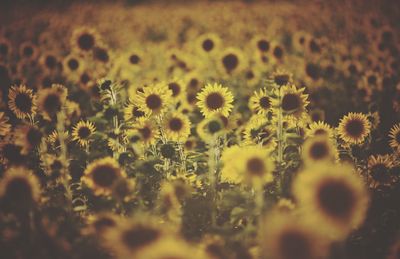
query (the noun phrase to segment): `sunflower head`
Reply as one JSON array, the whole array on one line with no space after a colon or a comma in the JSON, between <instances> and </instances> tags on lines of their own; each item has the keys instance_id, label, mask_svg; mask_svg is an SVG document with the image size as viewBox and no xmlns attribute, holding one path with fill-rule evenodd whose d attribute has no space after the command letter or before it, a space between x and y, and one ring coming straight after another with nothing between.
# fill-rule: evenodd
<instances>
[{"instance_id":1,"label":"sunflower head","mask_svg":"<svg viewBox=\"0 0 400 259\"><path fill-rule=\"evenodd\" d=\"M335 147L327 136L317 136L312 138L307 139L303 145L303 158L306 164L310 163L311 164L321 162L333 162L338 156L337 151Z\"/></svg>"},{"instance_id":2,"label":"sunflower head","mask_svg":"<svg viewBox=\"0 0 400 259\"><path fill-rule=\"evenodd\" d=\"M17 127L15 131L15 137L16 135L15 143L21 147L21 153L25 155L29 153L30 150L38 147L41 143L41 142L43 135L41 131L41 130L34 126L30 125L23 125L18 127Z\"/></svg>"},{"instance_id":3,"label":"sunflower head","mask_svg":"<svg viewBox=\"0 0 400 259\"><path fill-rule=\"evenodd\" d=\"M390 139L389 142L390 147L391 147L395 150L400 151L400 123L394 125L393 126L390 131L389 134Z\"/></svg>"},{"instance_id":4,"label":"sunflower head","mask_svg":"<svg viewBox=\"0 0 400 259\"><path fill-rule=\"evenodd\" d=\"M78 144L82 147L86 147L90 144L91 138L96 129L93 123L89 121L84 121L80 120L74 127L72 131L72 138L73 140L78 142Z\"/></svg>"},{"instance_id":5,"label":"sunflower head","mask_svg":"<svg viewBox=\"0 0 400 259\"><path fill-rule=\"evenodd\" d=\"M66 99L68 94L67 89L62 85L57 84L53 84L50 88L41 89L38 94L38 103L39 109L44 119L49 120L54 119L61 110L65 103L66 103Z\"/></svg>"},{"instance_id":6,"label":"sunflower head","mask_svg":"<svg viewBox=\"0 0 400 259\"><path fill-rule=\"evenodd\" d=\"M36 106L36 97L33 93L32 89L28 89L25 85L22 85L18 86L12 86L10 90L9 91L9 96L8 94L9 99L8 104L11 111L13 111L16 116L21 119L31 116L33 116L36 112L37 107Z\"/></svg>"},{"instance_id":7,"label":"sunflower head","mask_svg":"<svg viewBox=\"0 0 400 259\"><path fill-rule=\"evenodd\" d=\"M279 69L273 73L271 79L272 77L273 82L280 87L284 87L283 86L292 84L293 82L292 74L284 70Z\"/></svg>"},{"instance_id":8,"label":"sunflower head","mask_svg":"<svg viewBox=\"0 0 400 259\"><path fill-rule=\"evenodd\" d=\"M80 28L75 29L72 34L71 40L71 44L74 50L75 51L81 53L89 53L89 51L93 50L96 45L99 45L99 37L97 31L91 28L84 27L80 27Z\"/></svg>"},{"instance_id":9,"label":"sunflower head","mask_svg":"<svg viewBox=\"0 0 400 259\"><path fill-rule=\"evenodd\" d=\"M340 137L345 143L350 144L361 144L365 139L369 135L371 126L370 122L368 120L367 116L361 113L354 113L352 112L342 118L339 124L338 128L338 132Z\"/></svg>"},{"instance_id":10,"label":"sunflower head","mask_svg":"<svg viewBox=\"0 0 400 259\"><path fill-rule=\"evenodd\" d=\"M391 169L394 165L392 157L388 155L379 155L375 156L373 155L368 158L368 178L369 184L371 188L377 188L387 186L391 186L396 180L396 175L392 174Z\"/></svg>"},{"instance_id":11,"label":"sunflower head","mask_svg":"<svg viewBox=\"0 0 400 259\"><path fill-rule=\"evenodd\" d=\"M168 88L167 84L160 83L155 85L143 88L143 91L138 93L137 96L138 103L137 104L140 110L144 112L147 116L154 115L159 115L165 112L171 103L172 91Z\"/></svg>"},{"instance_id":12,"label":"sunflower head","mask_svg":"<svg viewBox=\"0 0 400 259\"><path fill-rule=\"evenodd\" d=\"M217 113L219 113L227 117L231 111L233 107L232 103L233 101L233 96L229 89L219 84L207 84L202 90L201 92L197 94L197 101L198 99L197 106L199 107L201 112L205 117L209 117Z\"/></svg>"},{"instance_id":13,"label":"sunflower head","mask_svg":"<svg viewBox=\"0 0 400 259\"><path fill-rule=\"evenodd\" d=\"M270 111L272 106L271 101L271 99L267 92L265 88L258 91L255 91L253 95L250 97L249 102L249 106L251 110L255 113L260 114L266 114Z\"/></svg>"}]
</instances>

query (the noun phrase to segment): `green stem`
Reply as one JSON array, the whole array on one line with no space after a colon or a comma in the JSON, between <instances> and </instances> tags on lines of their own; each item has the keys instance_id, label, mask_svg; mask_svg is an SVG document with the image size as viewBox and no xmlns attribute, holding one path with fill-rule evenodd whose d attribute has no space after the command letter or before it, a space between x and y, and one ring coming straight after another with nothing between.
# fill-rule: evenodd
<instances>
[{"instance_id":1,"label":"green stem","mask_svg":"<svg viewBox=\"0 0 400 259\"><path fill-rule=\"evenodd\" d=\"M211 210L211 224L212 228L215 228L216 224L217 210L216 204L217 186L217 179L216 175L217 171L216 157L217 153L216 151L217 147L217 141L218 140L214 139L210 142L209 153L209 181L210 187L209 192L210 190Z\"/></svg>"}]
</instances>

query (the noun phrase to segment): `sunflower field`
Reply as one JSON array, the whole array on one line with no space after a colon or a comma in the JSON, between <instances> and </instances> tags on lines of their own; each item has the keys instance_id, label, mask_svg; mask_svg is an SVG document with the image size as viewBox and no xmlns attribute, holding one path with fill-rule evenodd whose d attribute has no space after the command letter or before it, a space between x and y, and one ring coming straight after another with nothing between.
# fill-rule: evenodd
<instances>
[{"instance_id":1,"label":"sunflower field","mask_svg":"<svg viewBox=\"0 0 400 259\"><path fill-rule=\"evenodd\" d=\"M279 1L237 0L161 1L120 0L116 1L4 0L0 5L0 259L92 259L369 259L400 259L400 6L396 0Z\"/></svg>"}]
</instances>

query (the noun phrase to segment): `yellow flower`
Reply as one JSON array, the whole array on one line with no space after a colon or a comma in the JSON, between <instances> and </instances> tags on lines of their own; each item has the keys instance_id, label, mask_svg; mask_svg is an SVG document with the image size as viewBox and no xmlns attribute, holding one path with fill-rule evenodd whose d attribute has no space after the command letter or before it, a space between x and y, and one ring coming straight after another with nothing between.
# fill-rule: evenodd
<instances>
[{"instance_id":1,"label":"yellow flower","mask_svg":"<svg viewBox=\"0 0 400 259\"><path fill-rule=\"evenodd\" d=\"M21 147L21 154L25 155L29 153L32 149L37 148L41 143L41 142L43 135L41 131L37 127L30 125L20 125L22 126L18 126L15 130L15 144Z\"/></svg>"},{"instance_id":2,"label":"yellow flower","mask_svg":"<svg viewBox=\"0 0 400 259\"><path fill-rule=\"evenodd\" d=\"M400 151L400 123L393 125L389 133L390 140L389 143L390 147L391 147L395 150L396 150Z\"/></svg>"},{"instance_id":3,"label":"yellow flower","mask_svg":"<svg viewBox=\"0 0 400 259\"><path fill-rule=\"evenodd\" d=\"M241 50L234 48L228 48L226 49L220 53L218 61L218 65L219 69L225 77L226 76L230 76L239 73L245 66L245 57Z\"/></svg>"},{"instance_id":4,"label":"yellow flower","mask_svg":"<svg viewBox=\"0 0 400 259\"><path fill-rule=\"evenodd\" d=\"M5 114L4 112L0 112L0 136L5 136L9 133L11 129L11 125L8 123L9 119Z\"/></svg>"},{"instance_id":5,"label":"yellow flower","mask_svg":"<svg viewBox=\"0 0 400 259\"><path fill-rule=\"evenodd\" d=\"M393 159L388 155L379 155L375 156L373 155L368 158L368 181L371 188L378 188L384 186L391 186L396 180L396 176L390 173L390 171L393 166Z\"/></svg>"},{"instance_id":6,"label":"yellow flower","mask_svg":"<svg viewBox=\"0 0 400 259\"><path fill-rule=\"evenodd\" d=\"M207 84L202 90L201 92L196 95L198 100L197 105L200 109L201 113L207 118L217 113L219 113L227 117L231 111L233 107L232 103L233 101L233 96L231 92L225 87L219 84Z\"/></svg>"},{"instance_id":7,"label":"yellow flower","mask_svg":"<svg viewBox=\"0 0 400 259\"><path fill-rule=\"evenodd\" d=\"M84 172L84 176L82 177L82 181L92 189L96 195L106 195L111 194L115 183L122 177L125 177L125 172L121 169L119 165L113 158L109 157L98 159L90 163L86 168Z\"/></svg>"},{"instance_id":8,"label":"yellow flower","mask_svg":"<svg viewBox=\"0 0 400 259\"><path fill-rule=\"evenodd\" d=\"M89 121L86 121L80 120L74 127L72 131L72 140L77 141L81 147L87 147L89 144L91 140L91 136L92 136L96 129L93 123Z\"/></svg>"},{"instance_id":9,"label":"yellow flower","mask_svg":"<svg viewBox=\"0 0 400 259\"><path fill-rule=\"evenodd\" d=\"M226 182L239 183L244 181L250 184L260 186L258 185L270 182L273 180L272 173L274 169L274 165L269 156L269 151L259 146L251 146L241 147L235 146L227 149L222 156L222 161L224 166L221 172L221 180Z\"/></svg>"},{"instance_id":10,"label":"yellow flower","mask_svg":"<svg viewBox=\"0 0 400 259\"><path fill-rule=\"evenodd\" d=\"M67 94L68 96L67 90L63 85L53 84L51 88L41 89L38 93L38 104L39 110L45 120L50 120L54 119L64 106L66 102Z\"/></svg>"},{"instance_id":11,"label":"yellow flower","mask_svg":"<svg viewBox=\"0 0 400 259\"><path fill-rule=\"evenodd\" d=\"M217 137L221 136L226 133L222 119L218 116L214 116L207 118L203 119L200 123L197 124L196 131L198 135L201 139L207 143L214 141Z\"/></svg>"},{"instance_id":12,"label":"yellow flower","mask_svg":"<svg viewBox=\"0 0 400 259\"><path fill-rule=\"evenodd\" d=\"M371 126L368 120L367 116L361 113L355 113L351 112L342 118L339 124L338 129L338 133L340 137L345 143L352 144L361 144L365 139L369 135Z\"/></svg>"},{"instance_id":13,"label":"yellow flower","mask_svg":"<svg viewBox=\"0 0 400 259\"><path fill-rule=\"evenodd\" d=\"M73 31L71 39L71 46L74 52L75 51L79 53L86 54L87 54L92 50L93 50L95 46L99 45L100 37L97 32L97 31L91 28L85 27L79 27Z\"/></svg>"},{"instance_id":14,"label":"yellow flower","mask_svg":"<svg viewBox=\"0 0 400 259\"><path fill-rule=\"evenodd\" d=\"M260 230L260 239L262 250L264 257L279 259L310 259L325 258L329 251L329 240L312 225L300 218L296 217L289 213L285 213L277 211L265 217L263 226Z\"/></svg>"},{"instance_id":15,"label":"yellow flower","mask_svg":"<svg viewBox=\"0 0 400 259\"><path fill-rule=\"evenodd\" d=\"M132 125L133 129L127 131L127 135L136 135L133 133L138 132L145 146L155 144L156 142L160 137L160 132L157 126L154 121L148 118L142 117L141 117Z\"/></svg>"},{"instance_id":16,"label":"yellow flower","mask_svg":"<svg viewBox=\"0 0 400 259\"><path fill-rule=\"evenodd\" d=\"M138 106L131 101L130 101L128 105L124 108L124 119L126 122L131 121L133 121L132 122L141 117L145 116L145 113L140 110Z\"/></svg>"},{"instance_id":17,"label":"yellow flower","mask_svg":"<svg viewBox=\"0 0 400 259\"><path fill-rule=\"evenodd\" d=\"M277 98L272 99L272 104L274 108L273 110L276 117L277 109L281 108L284 115L288 117L289 119L293 119L297 121L303 119L305 114L306 108L309 103L307 99L308 95L304 93L305 88L298 89L293 85L286 85L276 90L276 95L281 96L280 100Z\"/></svg>"},{"instance_id":18,"label":"yellow flower","mask_svg":"<svg viewBox=\"0 0 400 259\"><path fill-rule=\"evenodd\" d=\"M10 167L4 174L4 175L0 182L0 198L8 205L14 208L24 209L28 209L37 202L39 201L40 195L40 188L39 181L32 171L26 168L22 167Z\"/></svg>"},{"instance_id":19,"label":"yellow flower","mask_svg":"<svg viewBox=\"0 0 400 259\"><path fill-rule=\"evenodd\" d=\"M276 147L277 143L276 138L276 129L268 123L268 121L265 117L257 115L252 117L251 119L246 125L243 132L244 136L244 144L248 145L261 144L265 148L272 151Z\"/></svg>"},{"instance_id":20,"label":"yellow flower","mask_svg":"<svg viewBox=\"0 0 400 259\"><path fill-rule=\"evenodd\" d=\"M303 145L302 152L302 156L304 161L306 165L310 164L325 162L334 162L338 157L338 153L336 148L333 144L331 140L325 136L315 136L317 137L310 138L305 141Z\"/></svg>"},{"instance_id":21,"label":"yellow flower","mask_svg":"<svg viewBox=\"0 0 400 259\"><path fill-rule=\"evenodd\" d=\"M8 104L10 109L19 119L23 119L27 117L35 115L37 107L36 106L36 97L33 93L32 89L28 89L25 85L21 85L19 86L12 86L10 90L9 91L8 97L9 99Z\"/></svg>"},{"instance_id":22,"label":"yellow flower","mask_svg":"<svg viewBox=\"0 0 400 259\"><path fill-rule=\"evenodd\" d=\"M81 232L85 235L93 234L91 235L100 235L100 237L106 233L106 231L111 229L117 227L118 223L122 220L118 215L111 213L98 213L100 214L90 215L87 218L87 225Z\"/></svg>"},{"instance_id":23,"label":"yellow flower","mask_svg":"<svg viewBox=\"0 0 400 259\"><path fill-rule=\"evenodd\" d=\"M147 116L154 115L159 115L165 112L169 107L171 103L172 91L168 88L166 84L161 83L155 85L143 88L143 92L137 93L137 104L140 110L144 112Z\"/></svg>"},{"instance_id":24,"label":"yellow flower","mask_svg":"<svg viewBox=\"0 0 400 259\"><path fill-rule=\"evenodd\" d=\"M166 138L173 141L182 142L186 141L190 134L190 125L191 127L190 121L188 117L182 114L176 112L169 115L165 118L164 117L163 129L165 133Z\"/></svg>"},{"instance_id":25,"label":"yellow flower","mask_svg":"<svg viewBox=\"0 0 400 259\"><path fill-rule=\"evenodd\" d=\"M285 70L281 69L276 70L278 71L273 72L271 78L275 84L279 86L280 87L282 87L286 85L292 85L293 83L293 75Z\"/></svg>"},{"instance_id":26,"label":"yellow flower","mask_svg":"<svg viewBox=\"0 0 400 259\"><path fill-rule=\"evenodd\" d=\"M307 129L306 130L306 136L308 137L321 136L326 136L331 139L335 138L333 137L335 136L334 131L331 126L326 123L322 121L317 121L319 122L313 122L310 124L309 124Z\"/></svg>"},{"instance_id":27,"label":"yellow flower","mask_svg":"<svg viewBox=\"0 0 400 259\"><path fill-rule=\"evenodd\" d=\"M259 92L255 91L253 95L250 97L249 102L249 106L253 113L260 114L266 114L270 111L271 107L271 101L266 89L264 88L257 91Z\"/></svg>"},{"instance_id":28,"label":"yellow flower","mask_svg":"<svg viewBox=\"0 0 400 259\"><path fill-rule=\"evenodd\" d=\"M215 53L219 50L221 44L221 40L219 36L215 34L211 33L207 33L200 36L196 39L196 43L195 50L200 54L202 54L211 55Z\"/></svg>"},{"instance_id":29,"label":"yellow flower","mask_svg":"<svg viewBox=\"0 0 400 259\"><path fill-rule=\"evenodd\" d=\"M304 171L300 172L293 185L293 193L304 213L304 217L325 232L326 235L334 239L344 239L349 233L362 224L366 215L369 199L367 191L361 178L355 172L351 165L335 165L327 163L328 164L318 164L318 166L306 168Z\"/></svg>"}]
</instances>

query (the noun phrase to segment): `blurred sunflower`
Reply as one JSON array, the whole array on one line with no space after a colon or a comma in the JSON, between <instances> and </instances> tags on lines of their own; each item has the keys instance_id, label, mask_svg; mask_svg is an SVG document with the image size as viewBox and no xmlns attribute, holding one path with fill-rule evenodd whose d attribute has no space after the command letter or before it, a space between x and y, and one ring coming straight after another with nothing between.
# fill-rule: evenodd
<instances>
[{"instance_id":1,"label":"blurred sunflower","mask_svg":"<svg viewBox=\"0 0 400 259\"><path fill-rule=\"evenodd\" d=\"M352 231L363 223L368 206L369 199L367 191L362 180L354 171L351 165L340 165L320 164L317 166L307 168L298 175L293 184L293 192L300 205L304 210L304 217L311 222L318 225L330 238L337 239L341 239L345 237Z\"/></svg>"},{"instance_id":2,"label":"blurred sunflower","mask_svg":"<svg viewBox=\"0 0 400 259\"><path fill-rule=\"evenodd\" d=\"M107 231L118 226L119 222L121 219L118 215L111 213L100 213L98 214L90 215L86 218L87 222L87 226L83 229L82 228L82 233L85 235L90 235L88 234L96 235L101 238L105 233Z\"/></svg>"},{"instance_id":3,"label":"blurred sunflower","mask_svg":"<svg viewBox=\"0 0 400 259\"><path fill-rule=\"evenodd\" d=\"M122 168L121 168L116 160L110 157L103 157L105 158L98 159L90 163L86 168L84 172L84 176L82 177L82 181L90 188L94 191L95 195L108 195L112 193L112 189L114 185L121 177L125 177L125 173Z\"/></svg>"},{"instance_id":4,"label":"blurred sunflower","mask_svg":"<svg viewBox=\"0 0 400 259\"><path fill-rule=\"evenodd\" d=\"M286 85L276 90L281 92L280 93L281 98L272 98L271 102L274 108L273 109L275 115L277 109L282 108L283 114L294 120L302 120L305 114L307 105L309 104L308 98L308 94L304 94L305 87L298 89L293 85Z\"/></svg>"},{"instance_id":5,"label":"blurred sunflower","mask_svg":"<svg viewBox=\"0 0 400 259\"><path fill-rule=\"evenodd\" d=\"M340 137L345 143L352 144L361 144L365 139L369 135L371 126L367 116L361 113L355 113L351 112L344 116L341 120L338 127L338 133Z\"/></svg>"},{"instance_id":6,"label":"blurred sunflower","mask_svg":"<svg viewBox=\"0 0 400 259\"><path fill-rule=\"evenodd\" d=\"M40 189L39 181L32 171L26 168L22 167L11 167L6 170L3 177L0 182L0 197L6 204L16 208L28 209L37 202L39 201L40 195L41 190Z\"/></svg>"},{"instance_id":7,"label":"blurred sunflower","mask_svg":"<svg viewBox=\"0 0 400 259\"><path fill-rule=\"evenodd\" d=\"M59 148L60 146L60 137L64 138L63 139L63 141L67 141L69 139L69 135L68 131L65 131L61 132L61 133L56 130L52 131L49 135L48 134L47 141L53 148Z\"/></svg>"},{"instance_id":8,"label":"blurred sunflower","mask_svg":"<svg viewBox=\"0 0 400 259\"><path fill-rule=\"evenodd\" d=\"M228 116L231 111L233 107L232 103L233 101L233 96L229 89L219 84L207 84L202 90L201 92L197 94L197 101L198 99L197 105L200 109L201 112L206 118L218 113L222 114L224 116Z\"/></svg>"},{"instance_id":9,"label":"blurred sunflower","mask_svg":"<svg viewBox=\"0 0 400 259\"><path fill-rule=\"evenodd\" d=\"M50 88L41 89L38 93L38 104L39 110L45 120L49 120L49 121L53 120L62 109L66 102L67 97L68 93L66 88L62 85L57 84L53 84Z\"/></svg>"},{"instance_id":10,"label":"blurred sunflower","mask_svg":"<svg viewBox=\"0 0 400 259\"><path fill-rule=\"evenodd\" d=\"M293 75L287 71L282 69L278 69L272 73L271 78L275 84L279 86L280 87L282 87L286 85L291 85L293 82Z\"/></svg>"},{"instance_id":11,"label":"blurred sunflower","mask_svg":"<svg viewBox=\"0 0 400 259\"><path fill-rule=\"evenodd\" d=\"M316 163L327 162L334 162L338 157L338 153L336 148L333 144L331 140L326 136L318 136L307 139L304 143L302 149L302 156L304 161L306 165L311 165Z\"/></svg>"},{"instance_id":12,"label":"blurred sunflower","mask_svg":"<svg viewBox=\"0 0 400 259\"><path fill-rule=\"evenodd\" d=\"M224 123L221 117L217 116L214 115L214 116L206 118L201 121L197 124L196 131L198 135L204 142L209 143L213 141L218 137L226 133L226 131L224 127Z\"/></svg>"},{"instance_id":13,"label":"blurred sunflower","mask_svg":"<svg viewBox=\"0 0 400 259\"><path fill-rule=\"evenodd\" d=\"M100 38L96 30L86 27L79 27L74 30L72 34L71 40L71 44L72 50L77 52L79 53L88 54L93 48L99 44Z\"/></svg>"},{"instance_id":14,"label":"blurred sunflower","mask_svg":"<svg viewBox=\"0 0 400 259\"><path fill-rule=\"evenodd\" d=\"M228 48L226 49L220 53L218 63L217 62L220 71L226 76L230 76L239 72L245 67L245 59L244 55L241 50L234 48Z\"/></svg>"},{"instance_id":15,"label":"blurred sunflower","mask_svg":"<svg viewBox=\"0 0 400 259\"><path fill-rule=\"evenodd\" d=\"M258 91L255 91L254 94L250 97L249 102L249 106L253 113L260 114L267 114L271 109L271 101L266 89L264 88L263 88Z\"/></svg>"},{"instance_id":16,"label":"blurred sunflower","mask_svg":"<svg viewBox=\"0 0 400 259\"><path fill-rule=\"evenodd\" d=\"M160 137L160 133L159 129L153 120L144 117L140 117L135 123L133 126L133 132L132 130L128 130L127 135L129 135L136 131L138 132L141 138L141 140L145 146L155 144L156 142Z\"/></svg>"},{"instance_id":17,"label":"blurred sunflower","mask_svg":"<svg viewBox=\"0 0 400 259\"><path fill-rule=\"evenodd\" d=\"M385 186L392 186L396 180L395 175L391 174L390 170L394 166L392 158L388 155L376 155L378 156L371 155L368 159L368 180L370 188L377 188Z\"/></svg>"},{"instance_id":18,"label":"blurred sunflower","mask_svg":"<svg viewBox=\"0 0 400 259\"><path fill-rule=\"evenodd\" d=\"M251 145L256 145L261 144L264 148L272 151L277 145L276 138L275 133L276 135L276 130L273 126L269 124L267 119L261 116L257 116L251 119L246 125L243 132L244 138L244 144Z\"/></svg>"},{"instance_id":19,"label":"blurred sunflower","mask_svg":"<svg viewBox=\"0 0 400 259\"><path fill-rule=\"evenodd\" d=\"M40 129L35 126L25 124L20 126L16 127L14 134L15 134L15 144L21 147L21 154L25 155L27 154L33 149L37 148L41 143L41 142L43 135Z\"/></svg>"},{"instance_id":20,"label":"blurred sunflower","mask_svg":"<svg viewBox=\"0 0 400 259\"><path fill-rule=\"evenodd\" d=\"M400 150L400 123L393 125L391 129L390 128L389 136L390 138L389 143L390 147L391 147L395 150Z\"/></svg>"},{"instance_id":21,"label":"blurred sunflower","mask_svg":"<svg viewBox=\"0 0 400 259\"><path fill-rule=\"evenodd\" d=\"M7 122L9 122L9 118L6 116L4 112L0 112L0 136L6 136L11 130L11 125Z\"/></svg>"},{"instance_id":22,"label":"blurred sunflower","mask_svg":"<svg viewBox=\"0 0 400 259\"><path fill-rule=\"evenodd\" d=\"M126 107L124 109L124 119L126 122L130 121L134 122L133 121L137 120L137 119L145 116L145 113L139 109L139 107L131 101L130 101Z\"/></svg>"},{"instance_id":23,"label":"blurred sunflower","mask_svg":"<svg viewBox=\"0 0 400 259\"><path fill-rule=\"evenodd\" d=\"M210 55L216 53L220 47L221 41L220 37L217 35L213 33L208 33L202 35L197 38L196 43L195 49L198 53L203 54Z\"/></svg>"},{"instance_id":24,"label":"blurred sunflower","mask_svg":"<svg viewBox=\"0 0 400 259\"><path fill-rule=\"evenodd\" d=\"M326 136L331 139L333 139L335 135L334 129L329 125L326 123L322 121L316 121L318 122L313 122L307 126L309 127L306 130L306 136L309 137L318 136L323 135L321 136Z\"/></svg>"},{"instance_id":25,"label":"blurred sunflower","mask_svg":"<svg viewBox=\"0 0 400 259\"><path fill-rule=\"evenodd\" d=\"M73 127L72 134L72 140L77 141L80 146L83 147L88 147L89 144L91 140L91 137L96 130L96 129L93 123L89 121L85 121L81 120Z\"/></svg>"},{"instance_id":26,"label":"blurred sunflower","mask_svg":"<svg viewBox=\"0 0 400 259\"><path fill-rule=\"evenodd\" d=\"M143 92L139 92L137 95L137 104L140 110L144 112L147 116L154 115L160 115L165 112L168 107L171 103L172 91L166 86L168 85L161 83L163 84L158 84L151 86L143 88Z\"/></svg>"},{"instance_id":27,"label":"blurred sunflower","mask_svg":"<svg viewBox=\"0 0 400 259\"><path fill-rule=\"evenodd\" d=\"M32 89L28 89L24 84L19 86L12 86L9 92L8 96L9 100L8 103L10 110L18 117L16 118L23 119L35 115L37 110L36 101L36 97L33 93Z\"/></svg>"},{"instance_id":28,"label":"blurred sunflower","mask_svg":"<svg viewBox=\"0 0 400 259\"><path fill-rule=\"evenodd\" d=\"M260 230L260 241L263 255L269 258L284 259L311 259L324 258L328 253L328 246L329 242L316 228L310 227L313 226L288 213L274 212L264 219L264 226Z\"/></svg>"},{"instance_id":29,"label":"blurred sunflower","mask_svg":"<svg viewBox=\"0 0 400 259\"><path fill-rule=\"evenodd\" d=\"M175 101L175 103L176 103L180 101L184 98L186 91L184 87L184 85L183 80L176 79L174 80L170 80L168 84L168 88L170 89L172 93L172 97Z\"/></svg>"},{"instance_id":30,"label":"blurred sunflower","mask_svg":"<svg viewBox=\"0 0 400 259\"><path fill-rule=\"evenodd\" d=\"M165 135L167 139L179 142L185 142L189 136L190 134L190 129L191 125L190 121L188 117L182 114L176 112L169 115L165 118L164 117L163 129L165 133Z\"/></svg>"},{"instance_id":31,"label":"blurred sunflower","mask_svg":"<svg viewBox=\"0 0 400 259\"><path fill-rule=\"evenodd\" d=\"M29 42L24 42L24 43L20 45L19 52L21 59L28 60L34 60L39 55L39 51L37 47L33 44Z\"/></svg>"}]
</instances>

